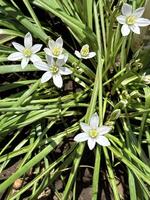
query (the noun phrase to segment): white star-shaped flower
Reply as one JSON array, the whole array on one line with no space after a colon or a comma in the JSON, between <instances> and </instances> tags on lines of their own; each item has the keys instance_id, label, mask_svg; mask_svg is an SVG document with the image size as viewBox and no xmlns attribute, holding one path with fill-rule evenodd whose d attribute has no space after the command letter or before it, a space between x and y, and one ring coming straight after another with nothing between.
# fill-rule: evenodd
<instances>
[{"instance_id":1,"label":"white star-shaped flower","mask_svg":"<svg viewBox=\"0 0 150 200\"><path fill-rule=\"evenodd\" d=\"M83 46L82 47L80 51L80 52L76 50L75 53L76 56L80 59L89 59L95 56L97 54L94 52L89 52L89 45L87 44Z\"/></svg>"},{"instance_id":2,"label":"white star-shaped flower","mask_svg":"<svg viewBox=\"0 0 150 200\"><path fill-rule=\"evenodd\" d=\"M38 52L39 52L42 46L42 44L37 44L33 45L32 38L31 32L30 34L29 32L25 35L24 40L24 46L18 43L14 42L12 42L13 45L16 50L18 50L18 52L13 53L8 56L8 60L10 61L14 61L21 60L21 66L23 70L27 65L28 65L29 61L36 62L40 62L41 60L41 58L35 54Z\"/></svg>"},{"instance_id":3,"label":"white star-shaped flower","mask_svg":"<svg viewBox=\"0 0 150 200\"><path fill-rule=\"evenodd\" d=\"M63 41L61 37L59 37L56 41L52 40L49 40L48 45L49 48L44 48L44 50L46 54L51 56L55 58L62 59L63 59L65 55L63 53L63 49L64 51L63 46Z\"/></svg>"},{"instance_id":4,"label":"white star-shaped flower","mask_svg":"<svg viewBox=\"0 0 150 200\"><path fill-rule=\"evenodd\" d=\"M53 57L48 55L46 55L46 57L47 63L43 62L36 62L34 63L35 67L36 67L41 70L46 72L42 75L41 82L42 83L47 82L48 80L52 78L53 79L53 83L59 88L61 88L63 85L63 81L61 76L64 75L68 75L72 73L70 69L66 67L63 67L63 66L66 62L68 58L68 56L66 56L62 59L58 59L55 61Z\"/></svg>"},{"instance_id":5,"label":"white star-shaped flower","mask_svg":"<svg viewBox=\"0 0 150 200\"><path fill-rule=\"evenodd\" d=\"M126 3L124 3L121 10L122 14L123 15L118 16L117 19L118 22L123 25L121 29L121 32L123 36L127 36L130 32L131 31L137 34L140 34L140 28L138 27L144 27L150 25L150 21L149 19L141 18L142 14L143 16L144 11L144 7L141 7L133 11L132 6Z\"/></svg>"},{"instance_id":6,"label":"white star-shaped flower","mask_svg":"<svg viewBox=\"0 0 150 200\"><path fill-rule=\"evenodd\" d=\"M97 113L96 113L94 114L93 114L90 120L90 125L86 124L81 122L80 125L83 131L84 132L80 133L74 137L74 140L77 142L82 142L87 141L88 143L89 149L91 150L95 147L96 143L97 143L102 146L109 146L110 144L110 143L106 137L104 135L110 131L111 131L112 128L108 126L98 126L99 124L99 117Z\"/></svg>"},{"instance_id":7,"label":"white star-shaped flower","mask_svg":"<svg viewBox=\"0 0 150 200\"><path fill-rule=\"evenodd\" d=\"M146 73L144 73L142 77L142 79L146 84L150 84L150 75L148 74L147 76Z\"/></svg>"}]
</instances>

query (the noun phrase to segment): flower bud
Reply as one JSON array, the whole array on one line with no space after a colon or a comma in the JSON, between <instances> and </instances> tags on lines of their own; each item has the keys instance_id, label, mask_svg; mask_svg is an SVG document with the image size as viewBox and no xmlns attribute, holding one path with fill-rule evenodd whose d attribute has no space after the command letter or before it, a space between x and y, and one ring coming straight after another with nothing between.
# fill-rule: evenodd
<instances>
[{"instance_id":1,"label":"flower bud","mask_svg":"<svg viewBox=\"0 0 150 200\"><path fill-rule=\"evenodd\" d=\"M120 117L121 111L120 109L117 109L115 110L111 113L110 118L109 120L112 121L114 121Z\"/></svg>"},{"instance_id":2,"label":"flower bud","mask_svg":"<svg viewBox=\"0 0 150 200\"><path fill-rule=\"evenodd\" d=\"M128 103L128 101L124 99L125 100L122 100L116 104L114 108L115 110L121 108L121 109L126 107L126 106Z\"/></svg>"},{"instance_id":3,"label":"flower bud","mask_svg":"<svg viewBox=\"0 0 150 200\"><path fill-rule=\"evenodd\" d=\"M130 96L132 98L136 98L141 96L139 92L136 90L132 92L131 91Z\"/></svg>"}]
</instances>

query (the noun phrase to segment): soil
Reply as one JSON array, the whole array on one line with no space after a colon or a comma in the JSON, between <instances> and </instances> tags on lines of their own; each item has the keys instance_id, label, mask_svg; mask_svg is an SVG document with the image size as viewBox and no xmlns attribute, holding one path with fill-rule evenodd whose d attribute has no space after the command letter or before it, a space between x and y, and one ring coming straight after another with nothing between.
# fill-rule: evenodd
<instances>
[{"instance_id":1,"label":"soil","mask_svg":"<svg viewBox=\"0 0 150 200\"><path fill-rule=\"evenodd\" d=\"M76 186L77 192L77 199L80 200L91 200L92 198L92 177L93 169L81 165L80 171L81 171L77 179L77 188ZM113 196L110 188L106 178L104 172L102 172L100 177L101 177L100 183L99 188L100 186L100 192L99 196L100 200L113 200ZM44 191L39 195L38 200L58 200L58 199L53 192L54 187L52 189L50 185L49 187L46 187ZM3 182L15 172L20 161L17 161L17 162L8 168L3 171L0 175L0 182ZM31 180L32 174L27 174L23 183L22 179L17 179L13 185L13 191L14 193L18 192L21 187L27 184ZM118 189L120 194L123 198L124 199L128 199L126 195L125 194L124 188L125 183L124 182L123 176L120 172L118 179ZM55 181L54 186L60 194L63 191L64 187L62 180L61 181L60 177ZM4 192L0 194L0 200L5 200L5 192ZM26 196L21 200L27 200Z\"/></svg>"}]
</instances>

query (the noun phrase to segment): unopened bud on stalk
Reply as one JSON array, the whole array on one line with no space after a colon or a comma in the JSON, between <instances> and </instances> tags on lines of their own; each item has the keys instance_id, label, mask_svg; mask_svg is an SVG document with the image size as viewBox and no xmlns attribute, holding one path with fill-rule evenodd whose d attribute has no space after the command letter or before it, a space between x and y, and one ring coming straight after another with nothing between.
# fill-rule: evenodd
<instances>
[{"instance_id":1,"label":"unopened bud on stalk","mask_svg":"<svg viewBox=\"0 0 150 200\"><path fill-rule=\"evenodd\" d=\"M125 100L122 100L115 105L114 109L118 109L121 108L121 109L126 107L126 106L128 103L128 101L124 99Z\"/></svg>"},{"instance_id":2,"label":"unopened bud on stalk","mask_svg":"<svg viewBox=\"0 0 150 200\"><path fill-rule=\"evenodd\" d=\"M131 91L130 96L132 98L136 98L141 96L139 92L136 90L132 92Z\"/></svg>"},{"instance_id":3,"label":"unopened bud on stalk","mask_svg":"<svg viewBox=\"0 0 150 200\"><path fill-rule=\"evenodd\" d=\"M123 95L125 99L130 99L130 96L126 90L125 89L122 93L122 95Z\"/></svg>"},{"instance_id":4,"label":"unopened bud on stalk","mask_svg":"<svg viewBox=\"0 0 150 200\"><path fill-rule=\"evenodd\" d=\"M117 109L115 110L111 113L109 121L110 120L111 121L115 121L116 120L120 117L121 111L120 109Z\"/></svg>"}]
</instances>

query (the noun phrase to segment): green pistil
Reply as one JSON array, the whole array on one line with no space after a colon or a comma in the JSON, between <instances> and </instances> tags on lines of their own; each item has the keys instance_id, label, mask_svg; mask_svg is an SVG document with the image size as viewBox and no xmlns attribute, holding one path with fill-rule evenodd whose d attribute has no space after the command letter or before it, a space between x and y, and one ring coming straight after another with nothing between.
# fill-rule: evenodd
<instances>
[{"instance_id":1,"label":"green pistil","mask_svg":"<svg viewBox=\"0 0 150 200\"><path fill-rule=\"evenodd\" d=\"M129 16L126 18L126 22L128 25L132 25L135 24L136 21L136 17L134 16Z\"/></svg>"},{"instance_id":2,"label":"green pistil","mask_svg":"<svg viewBox=\"0 0 150 200\"><path fill-rule=\"evenodd\" d=\"M50 70L52 74L57 74L57 73L59 70L59 68L55 65L54 65L50 67Z\"/></svg>"},{"instance_id":3,"label":"green pistil","mask_svg":"<svg viewBox=\"0 0 150 200\"><path fill-rule=\"evenodd\" d=\"M88 56L89 52L89 45L84 45L81 49L80 54L82 54L80 55L84 57Z\"/></svg>"},{"instance_id":4,"label":"green pistil","mask_svg":"<svg viewBox=\"0 0 150 200\"><path fill-rule=\"evenodd\" d=\"M89 132L90 137L94 138L97 137L98 133L96 129L91 129Z\"/></svg>"},{"instance_id":5,"label":"green pistil","mask_svg":"<svg viewBox=\"0 0 150 200\"><path fill-rule=\"evenodd\" d=\"M30 57L32 55L32 51L30 50L31 49L25 48L23 51L24 56L26 57Z\"/></svg>"}]
</instances>

